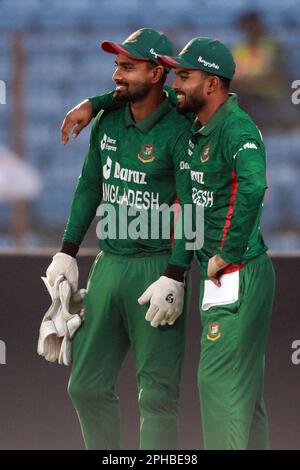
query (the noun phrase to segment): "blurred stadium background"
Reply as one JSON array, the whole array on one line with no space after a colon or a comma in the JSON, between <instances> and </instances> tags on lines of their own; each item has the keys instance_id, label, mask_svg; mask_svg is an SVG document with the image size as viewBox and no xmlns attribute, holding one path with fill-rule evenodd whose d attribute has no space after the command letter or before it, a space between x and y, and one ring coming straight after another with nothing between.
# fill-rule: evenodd
<instances>
[{"instance_id":1,"label":"blurred stadium background","mask_svg":"<svg viewBox=\"0 0 300 470\"><path fill-rule=\"evenodd\" d=\"M25 196L20 196L26 182L21 176L17 183L4 164L0 164L0 183L4 184L0 196L0 249L6 251L16 247L27 248L58 247L77 177L80 172L87 146L89 130L84 130L78 140L63 147L60 142L60 124L66 112L85 97L104 92L113 88L111 78L113 67L112 57L100 51L98 45L104 39L121 40L140 27L149 26L163 31L170 36L178 51L191 38L198 35L218 37L246 62L245 43L245 16L251 22L248 12L257 12L256 20L263 22L264 34L276 48L263 50L267 60L259 64L255 80L262 85L260 92L248 92L242 79L234 84L231 91L239 90L242 104L249 104L251 114L261 127L267 148L269 190L265 201L264 232L267 243L274 250L294 250L300 247L300 153L300 105L291 105L292 81L300 78L300 2L296 0L233 0L224 2L219 0L175 0L171 2L159 0L73 0L66 2L55 0L0 0L0 79L6 84L6 104L0 104L0 162L9 151L23 162L31 166L34 189ZM95 232L91 230L84 246L96 247ZM272 71L272 64L267 64L272 53L277 68ZM246 69L252 66L246 63Z\"/></svg>"}]
</instances>

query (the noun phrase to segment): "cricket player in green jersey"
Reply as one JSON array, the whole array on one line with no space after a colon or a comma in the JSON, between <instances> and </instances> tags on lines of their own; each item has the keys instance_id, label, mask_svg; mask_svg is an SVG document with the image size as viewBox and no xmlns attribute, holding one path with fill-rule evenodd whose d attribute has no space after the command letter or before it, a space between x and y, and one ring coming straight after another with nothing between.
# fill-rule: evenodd
<instances>
[{"instance_id":1,"label":"cricket player in green jersey","mask_svg":"<svg viewBox=\"0 0 300 470\"><path fill-rule=\"evenodd\" d=\"M198 375L205 449L268 449L268 424L263 395L264 383L264 356L271 317L275 282L273 268L260 232L260 222L263 199L266 187L265 164L265 150L260 133L248 114L239 108L236 95L229 93L230 83L234 75L235 65L230 51L218 41L205 38L197 38L189 43L177 57L162 57L158 59L166 66L175 68L177 77L173 86L178 97L177 110L181 113L194 113L198 116L193 125L188 150L192 194L194 205L204 207L205 237L204 246L197 253L197 259L202 273L200 303L200 309L203 331L201 342L201 357ZM111 106L112 93L87 99L67 114L62 127L62 141L66 144L70 132L74 128L73 137L77 136L101 107ZM169 99L174 103L174 98L169 91Z\"/></svg>"},{"instance_id":2,"label":"cricket player in green jersey","mask_svg":"<svg viewBox=\"0 0 300 470\"><path fill-rule=\"evenodd\" d=\"M217 40L206 38L195 38L188 43L178 56L166 56L158 58L161 64L175 69L176 79L173 86L178 98L177 110L181 113L193 112L198 116L192 127L192 136L189 143L190 171L193 204L204 206L204 246L196 253L202 275L200 295L200 307L203 330L201 342L201 354L198 375L205 449L268 449L268 423L263 393L264 389L264 357L272 310L275 279L273 267L260 231L260 222L266 185L265 150L260 132L248 114L239 108L236 95L228 93L230 82L234 76L235 64L229 49Z\"/></svg>"},{"instance_id":3,"label":"cricket player in green jersey","mask_svg":"<svg viewBox=\"0 0 300 470\"><path fill-rule=\"evenodd\" d=\"M87 449L120 449L120 432L118 398L115 393L116 380L127 351L131 346L135 363L139 395L140 425L140 448L145 449L173 449L177 447L179 386L184 352L186 309L184 305L185 283L182 274L189 266L191 254L180 247L181 240L175 241L172 251L171 235L165 237L160 230L157 237L130 236L129 230L124 234L107 232L105 237L99 236L100 252L95 261L89 277L85 301L85 322L76 334L72 344L72 368L69 386L69 393L78 414ZM126 223L135 222L134 214L128 214L132 208L144 212L139 224L151 225L150 215L164 206L171 207L177 194L182 205L191 201L189 173L179 168L187 150L190 125L185 117L179 115L167 99L163 89L166 71L157 61L157 54L172 54L172 45L166 36L147 27L136 32L121 44L105 41L101 45L103 50L116 55L116 69L113 76L116 86L115 94L120 106L113 110L101 112L94 121L89 148L74 196L61 251L55 255L47 271L48 280L53 284L59 275L64 275L76 291L78 283L77 252L87 230L95 216L100 202L104 203L106 212L113 209L114 222L111 228L124 227L123 208L128 209ZM155 292L148 291L151 307L146 316L149 322L145 321L147 306L138 304L137 300L155 280ZM169 264L171 252L173 264Z\"/></svg>"}]
</instances>

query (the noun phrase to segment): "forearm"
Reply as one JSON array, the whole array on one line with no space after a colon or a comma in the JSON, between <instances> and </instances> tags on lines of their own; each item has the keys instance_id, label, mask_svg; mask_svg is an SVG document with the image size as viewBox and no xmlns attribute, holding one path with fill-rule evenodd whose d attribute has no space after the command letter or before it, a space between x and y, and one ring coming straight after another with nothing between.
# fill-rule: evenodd
<instances>
[{"instance_id":1,"label":"forearm","mask_svg":"<svg viewBox=\"0 0 300 470\"><path fill-rule=\"evenodd\" d=\"M86 182L82 176L79 179L72 203L68 220L63 237L63 244L62 251L72 256L76 256L76 246L79 247L95 215L102 198L102 193L99 187L93 187Z\"/></svg>"},{"instance_id":2,"label":"forearm","mask_svg":"<svg viewBox=\"0 0 300 470\"><path fill-rule=\"evenodd\" d=\"M227 233L221 250L219 254L223 260L234 264L238 264L242 262L243 257L247 250L248 242L260 212L265 191L265 186L263 182L256 182L252 187L253 190L251 192L251 183L249 182L247 190L238 192L233 208L233 215L229 229Z\"/></svg>"},{"instance_id":3,"label":"forearm","mask_svg":"<svg viewBox=\"0 0 300 470\"><path fill-rule=\"evenodd\" d=\"M182 207L180 215L176 223L174 234L174 239L171 256L169 262L165 275L174 279L180 282L183 282L185 273L190 267L194 252L192 248L193 244L193 240L189 240L185 235L185 229L187 224L184 224L184 207Z\"/></svg>"},{"instance_id":4,"label":"forearm","mask_svg":"<svg viewBox=\"0 0 300 470\"><path fill-rule=\"evenodd\" d=\"M110 110L117 109L124 106L124 103L116 100L114 96L114 91L112 91L107 93L90 97L87 99L91 102L93 111L94 118L101 110Z\"/></svg>"}]
</instances>

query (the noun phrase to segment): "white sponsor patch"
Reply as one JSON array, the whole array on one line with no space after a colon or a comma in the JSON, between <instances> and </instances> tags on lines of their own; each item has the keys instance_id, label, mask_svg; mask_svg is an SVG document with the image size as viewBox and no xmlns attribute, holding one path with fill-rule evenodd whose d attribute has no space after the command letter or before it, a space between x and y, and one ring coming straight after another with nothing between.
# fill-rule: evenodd
<instances>
[{"instance_id":1,"label":"white sponsor patch","mask_svg":"<svg viewBox=\"0 0 300 470\"><path fill-rule=\"evenodd\" d=\"M213 63L206 61L208 60L203 59L203 57L201 56L198 57L198 62L203 64L206 67L213 68L218 70L220 68L219 65L214 62Z\"/></svg>"},{"instance_id":2,"label":"white sponsor patch","mask_svg":"<svg viewBox=\"0 0 300 470\"><path fill-rule=\"evenodd\" d=\"M117 151L116 140L117 139L113 139L110 137L105 133L104 134L101 140L100 145L102 151L105 150L116 152Z\"/></svg>"},{"instance_id":3,"label":"white sponsor patch","mask_svg":"<svg viewBox=\"0 0 300 470\"><path fill-rule=\"evenodd\" d=\"M250 149L254 149L258 150L258 148L255 143L251 142L249 142L245 143L242 147L240 147L236 153L236 154L233 155L233 159L235 159L238 153L243 150Z\"/></svg>"}]
</instances>

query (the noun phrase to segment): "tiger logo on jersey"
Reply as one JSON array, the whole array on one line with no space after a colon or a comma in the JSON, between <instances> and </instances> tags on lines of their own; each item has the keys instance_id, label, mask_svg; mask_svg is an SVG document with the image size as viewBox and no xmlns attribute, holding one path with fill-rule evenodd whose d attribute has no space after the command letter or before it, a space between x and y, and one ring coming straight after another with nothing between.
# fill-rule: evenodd
<instances>
[{"instance_id":1,"label":"tiger logo on jersey","mask_svg":"<svg viewBox=\"0 0 300 470\"><path fill-rule=\"evenodd\" d=\"M146 143L142 145L142 147L140 153L138 153L138 159L142 161L143 163L147 163L152 162L155 158L154 153L153 155L154 147L152 144L148 144Z\"/></svg>"}]
</instances>

